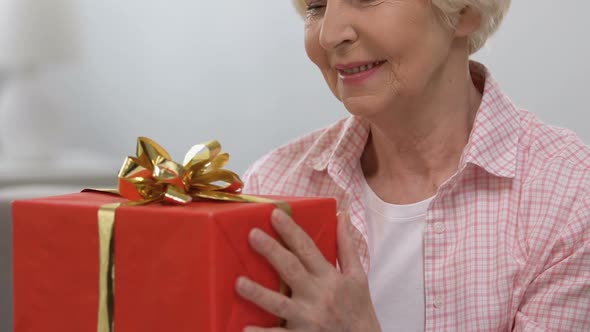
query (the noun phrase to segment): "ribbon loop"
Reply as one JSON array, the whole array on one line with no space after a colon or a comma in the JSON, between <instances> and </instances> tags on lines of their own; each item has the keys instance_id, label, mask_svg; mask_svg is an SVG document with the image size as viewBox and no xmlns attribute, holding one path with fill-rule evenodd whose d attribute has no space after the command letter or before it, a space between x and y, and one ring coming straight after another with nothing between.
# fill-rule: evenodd
<instances>
[{"instance_id":1,"label":"ribbon loop","mask_svg":"<svg viewBox=\"0 0 590 332\"><path fill-rule=\"evenodd\" d=\"M240 193L243 183L238 175L223 168L229 160L229 154L221 152L221 146L219 142L214 140L201 144L194 145L186 154L183 165L173 161L167 151L153 140L145 137L139 137L136 150L137 155L126 159L119 173L119 191L122 196L132 201L157 201L175 204L185 204L201 196L197 193L204 191L213 191L220 192L221 197L225 193Z\"/></svg>"}]
</instances>

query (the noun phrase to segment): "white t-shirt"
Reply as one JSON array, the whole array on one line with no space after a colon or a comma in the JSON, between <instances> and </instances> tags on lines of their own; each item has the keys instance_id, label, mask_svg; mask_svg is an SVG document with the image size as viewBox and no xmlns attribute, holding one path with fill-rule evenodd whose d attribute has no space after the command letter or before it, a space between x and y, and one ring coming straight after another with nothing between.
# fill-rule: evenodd
<instances>
[{"instance_id":1,"label":"white t-shirt","mask_svg":"<svg viewBox=\"0 0 590 332\"><path fill-rule=\"evenodd\" d=\"M366 219L368 230L368 244L371 262L368 276L371 295L380 324L383 331L402 331L407 332L424 331L425 314L423 264L423 236L427 210L432 198L417 203L406 205L397 205L384 202L373 191L365 181L364 190L364 200L366 208Z\"/></svg>"}]
</instances>

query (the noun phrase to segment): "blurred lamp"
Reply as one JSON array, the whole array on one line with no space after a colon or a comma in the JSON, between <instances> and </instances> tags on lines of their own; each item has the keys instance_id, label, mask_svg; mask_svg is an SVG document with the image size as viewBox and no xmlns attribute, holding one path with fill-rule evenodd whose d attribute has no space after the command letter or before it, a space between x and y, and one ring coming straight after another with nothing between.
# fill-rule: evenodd
<instances>
[{"instance_id":1,"label":"blurred lamp","mask_svg":"<svg viewBox=\"0 0 590 332\"><path fill-rule=\"evenodd\" d=\"M59 147L62 133L59 109L43 87L42 74L53 65L64 64L73 61L78 50L77 40L78 30L76 18L76 0L0 0L0 135L1 153L4 158L17 159L42 159L54 154Z\"/></svg>"}]
</instances>

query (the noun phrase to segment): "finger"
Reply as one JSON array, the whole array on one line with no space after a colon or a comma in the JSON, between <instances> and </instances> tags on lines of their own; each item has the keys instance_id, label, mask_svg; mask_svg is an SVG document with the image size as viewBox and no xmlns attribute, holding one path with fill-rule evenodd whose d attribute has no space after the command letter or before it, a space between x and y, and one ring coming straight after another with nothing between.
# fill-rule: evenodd
<instances>
[{"instance_id":1,"label":"finger","mask_svg":"<svg viewBox=\"0 0 590 332\"><path fill-rule=\"evenodd\" d=\"M338 260L343 273L354 273L364 271L358 255L357 249L353 240L350 228L354 227L350 222L348 213L339 213L338 216L337 235L338 253Z\"/></svg>"},{"instance_id":2,"label":"finger","mask_svg":"<svg viewBox=\"0 0 590 332\"><path fill-rule=\"evenodd\" d=\"M279 209L275 209L272 214L272 223L273 227L281 237L287 246L300 260L310 273L317 275L321 275L333 270L333 266L327 261L314 242L302 228L294 222L292 218L283 211Z\"/></svg>"},{"instance_id":3,"label":"finger","mask_svg":"<svg viewBox=\"0 0 590 332\"><path fill-rule=\"evenodd\" d=\"M241 297L255 304L266 311L274 315L287 320L295 320L298 318L300 310L297 310L297 304L291 299L284 295L264 287L261 285L245 277L239 277L236 283L236 290Z\"/></svg>"},{"instance_id":4,"label":"finger","mask_svg":"<svg viewBox=\"0 0 590 332\"><path fill-rule=\"evenodd\" d=\"M267 260L275 269L283 280L293 289L298 289L305 284L308 275L307 271L299 259L292 253L260 229L253 229L250 233L249 237L250 243L253 249L267 259Z\"/></svg>"}]
</instances>

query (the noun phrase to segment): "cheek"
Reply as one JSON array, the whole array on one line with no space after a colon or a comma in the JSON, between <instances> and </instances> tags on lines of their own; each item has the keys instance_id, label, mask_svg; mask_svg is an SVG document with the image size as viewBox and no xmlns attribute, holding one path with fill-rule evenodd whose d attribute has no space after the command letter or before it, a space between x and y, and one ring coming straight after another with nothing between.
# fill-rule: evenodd
<instances>
[{"instance_id":1,"label":"cheek","mask_svg":"<svg viewBox=\"0 0 590 332\"><path fill-rule=\"evenodd\" d=\"M304 38L304 44L306 53L309 59L316 65L321 68L322 62L322 51L321 46L319 43L319 33L315 27L307 25L305 29Z\"/></svg>"},{"instance_id":2,"label":"cheek","mask_svg":"<svg viewBox=\"0 0 590 332\"><path fill-rule=\"evenodd\" d=\"M406 76L401 69L402 68L400 59L391 59L388 61L387 74L387 81L386 90L388 94L398 95L403 86L405 81L406 81L405 76Z\"/></svg>"},{"instance_id":3,"label":"cheek","mask_svg":"<svg viewBox=\"0 0 590 332\"><path fill-rule=\"evenodd\" d=\"M319 34L311 28L306 28L305 35L305 49L308 57L320 70L326 82L333 93L338 97L336 93L337 77L337 73L331 68L329 60L326 52L321 46L319 42Z\"/></svg>"}]
</instances>

